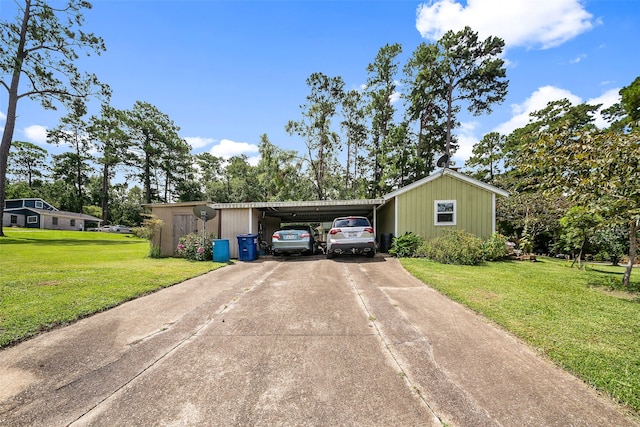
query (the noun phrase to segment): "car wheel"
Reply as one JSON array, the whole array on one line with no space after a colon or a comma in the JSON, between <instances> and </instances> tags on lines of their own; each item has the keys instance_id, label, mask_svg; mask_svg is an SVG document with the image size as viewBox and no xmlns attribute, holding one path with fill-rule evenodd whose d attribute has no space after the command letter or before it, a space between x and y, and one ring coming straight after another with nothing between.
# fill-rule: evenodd
<instances>
[{"instance_id":1,"label":"car wheel","mask_svg":"<svg viewBox=\"0 0 640 427\"><path fill-rule=\"evenodd\" d=\"M327 259L332 259L334 256L334 254L330 252L326 252L328 253L326 255Z\"/></svg>"},{"instance_id":2,"label":"car wheel","mask_svg":"<svg viewBox=\"0 0 640 427\"><path fill-rule=\"evenodd\" d=\"M367 257L372 258L375 256L375 251L369 251L371 252L367 252L366 255Z\"/></svg>"}]
</instances>

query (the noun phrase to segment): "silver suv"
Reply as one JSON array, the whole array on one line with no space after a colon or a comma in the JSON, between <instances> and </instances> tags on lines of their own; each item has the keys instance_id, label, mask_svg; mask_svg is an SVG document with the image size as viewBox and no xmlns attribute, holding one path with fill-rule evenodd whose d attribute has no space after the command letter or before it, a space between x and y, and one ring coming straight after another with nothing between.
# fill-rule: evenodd
<instances>
[{"instance_id":1,"label":"silver suv","mask_svg":"<svg viewBox=\"0 0 640 427\"><path fill-rule=\"evenodd\" d=\"M364 254L370 257L374 256L376 252L375 232L368 218L364 217L352 217L342 217L334 219L330 230L327 237L327 248L326 252L327 258L332 259L334 255L347 254Z\"/></svg>"}]
</instances>

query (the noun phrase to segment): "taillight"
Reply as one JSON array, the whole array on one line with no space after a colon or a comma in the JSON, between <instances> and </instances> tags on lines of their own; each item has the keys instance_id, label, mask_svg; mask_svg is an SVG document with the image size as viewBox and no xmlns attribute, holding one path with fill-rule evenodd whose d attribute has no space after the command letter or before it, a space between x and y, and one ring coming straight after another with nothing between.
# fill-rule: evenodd
<instances>
[{"instance_id":1,"label":"taillight","mask_svg":"<svg viewBox=\"0 0 640 427\"><path fill-rule=\"evenodd\" d=\"M279 234L275 233L274 235L273 233L272 240L279 240L280 237Z\"/></svg>"},{"instance_id":2,"label":"taillight","mask_svg":"<svg viewBox=\"0 0 640 427\"><path fill-rule=\"evenodd\" d=\"M374 229L370 227L368 227L364 229L364 232L368 232L369 233L374 234Z\"/></svg>"},{"instance_id":3,"label":"taillight","mask_svg":"<svg viewBox=\"0 0 640 427\"><path fill-rule=\"evenodd\" d=\"M329 232L329 234L334 235L342 231L340 230L342 229L335 228L337 229L331 229Z\"/></svg>"},{"instance_id":4,"label":"taillight","mask_svg":"<svg viewBox=\"0 0 640 427\"><path fill-rule=\"evenodd\" d=\"M300 238L310 238L310 234L308 233L305 233L301 234Z\"/></svg>"}]
</instances>

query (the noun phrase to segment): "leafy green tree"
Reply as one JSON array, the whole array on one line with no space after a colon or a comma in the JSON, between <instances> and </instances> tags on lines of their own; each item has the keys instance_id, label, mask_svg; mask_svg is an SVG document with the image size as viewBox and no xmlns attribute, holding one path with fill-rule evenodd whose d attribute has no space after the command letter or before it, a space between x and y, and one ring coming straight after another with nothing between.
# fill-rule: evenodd
<instances>
[{"instance_id":1,"label":"leafy green tree","mask_svg":"<svg viewBox=\"0 0 640 427\"><path fill-rule=\"evenodd\" d=\"M46 175L43 173L47 170L48 166L47 160L48 154L47 150L32 143L20 141L15 141L11 144L13 149L9 154L8 172L19 179L25 180L31 189L33 186L34 179L42 179Z\"/></svg>"},{"instance_id":2,"label":"leafy green tree","mask_svg":"<svg viewBox=\"0 0 640 427\"><path fill-rule=\"evenodd\" d=\"M495 176L501 173L500 162L502 159L502 151L507 137L496 132L490 132L483 137L481 141L474 145L472 152L472 156L465 162L465 167L477 169L470 175L475 178L493 184Z\"/></svg>"},{"instance_id":3,"label":"leafy green tree","mask_svg":"<svg viewBox=\"0 0 640 427\"><path fill-rule=\"evenodd\" d=\"M335 163L336 154L340 147L339 135L331 128L331 121L336 114L344 96L344 83L341 77L329 77L321 73L313 73L306 81L311 93L306 97L307 102L301 106L302 114L302 119L298 121L289 121L284 129L291 135L297 135L304 138L307 149L307 155L314 182L316 198L320 200L326 199L329 192L327 185L333 172L331 168Z\"/></svg>"},{"instance_id":4,"label":"leafy green tree","mask_svg":"<svg viewBox=\"0 0 640 427\"><path fill-rule=\"evenodd\" d=\"M521 152L528 154L519 156L519 166L524 173L536 173L543 169L546 179L537 183L538 188L558 194L564 194L576 204L585 206L604 217L626 222L629 228L629 263L623 277L623 286L628 286L633 264L636 254L638 231L640 227L640 193L635 182L640 174L640 144L638 140L638 133L622 133L610 130L569 132L566 128L554 133L544 133L538 141L527 143Z\"/></svg>"},{"instance_id":5,"label":"leafy green tree","mask_svg":"<svg viewBox=\"0 0 640 427\"><path fill-rule=\"evenodd\" d=\"M496 214L500 232L518 241L525 233L530 240L532 248L546 252L550 250L548 240L556 235L560 226L559 221L565 214L570 206L568 200L561 195L547 194L540 192L523 192L513 191L508 198L501 199L497 206Z\"/></svg>"},{"instance_id":6,"label":"leafy green tree","mask_svg":"<svg viewBox=\"0 0 640 427\"><path fill-rule=\"evenodd\" d=\"M95 75L80 72L74 64L79 57L78 51L101 53L105 49L103 40L91 33L84 32L80 29L84 23L83 10L91 8L91 4L84 0L69 0L65 2L50 3L44 0L19 0L18 14L10 20L0 19L0 86L7 91L7 102L6 119L0 145L0 219L3 215L6 185L7 163L16 123L18 100L26 98L37 100L46 109L55 109L56 101L66 105L77 99L84 99L95 94L108 95L108 87L99 83ZM4 236L1 222L0 224L0 236Z\"/></svg>"},{"instance_id":7,"label":"leafy green tree","mask_svg":"<svg viewBox=\"0 0 640 427\"><path fill-rule=\"evenodd\" d=\"M530 113L530 122L523 127L515 130L506 138L503 149L503 154L509 173L517 178L521 175L521 170L515 166L521 149L524 145L535 143L543 133L555 133L564 129L567 133L586 131L587 132L595 131L594 116L601 105L582 104L573 105L567 98L549 102L543 109ZM534 184L537 179L545 179L543 170L536 174L530 175L528 180L522 181L520 186Z\"/></svg>"},{"instance_id":8,"label":"leafy green tree","mask_svg":"<svg viewBox=\"0 0 640 427\"><path fill-rule=\"evenodd\" d=\"M387 141L389 130L394 120L395 108L391 102L397 91L396 76L398 72L398 57L402 51L401 45L396 43L391 45L387 44L379 50L374 61L367 66L368 77L366 83L366 94L369 100L368 110L371 121L370 133L371 142L369 148L369 159L371 163L370 168L372 172L369 195L373 198L382 196L385 192L383 177L386 164L387 154L385 150L389 145Z\"/></svg>"},{"instance_id":9,"label":"leafy green tree","mask_svg":"<svg viewBox=\"0 0 640 427\"><path fill-rule=\"evenodd\" d=\"M259 201L279 201L306 200L312 197L312 189L309 181L301 172L303 168L303 161L294 150L283 150L271 143L266 134L262 134L259 148L260 160L256 168L259 189L261 193Z\"/></svg>"},{"instance_id":10,"label":"leafy green tree","mask_svg":"<svg viewBox=\"0 0 640 427\"><path fill-rule=\"evenodd\" d=\"M129 187L127 183L120 183L112 186L110 190L111 194L109 199L111 200L109 217L111 218L113 224L121 224L131 226L141 225L144 221L144 210L142 206L145 203L144 198L144 191L138 186Z\"/></svg>"},{"instance_id":11,"label":"leafy green tree","mask_svg":"<svg viewBox=\"0 0 640 427\"><path fill-rule=\"evenodd\" d=\"M231 157L222 171L222 176L217 180L208 183L207 188L207 196L212 200L218 203L235 203L261 201L261 197L256 168L249 164L247 156L243 154Z\"/></svg>"},{"instance_id":12,"label":"leafy green tree","mask_svg":"<svg viewBox=\"0 0 640 427\"><path fill-rule=\"evenodd\" d=\"M629 232L623 224L617 224L607 220L603 220L599 227L597 227L593 236L591 237L590 242L594 245L598 252L598 256L609 261L614 265L618 265L624 254L628 252L627 237Z\"/></svg>"},{"instance_id":13,"label":"leafy green tree","mask_svg":"<svg viewBox=\"0 0 640 427\"><path fill-rule=\"evenodd\" d=\"M203 153L195 154L196 179L200 181L200 189L206 192L207 183L219 180L222 175L224 167L224 158L213 156L211 153L205 152Z\"/></svg>"},{"instance_id":14,"label":"leafy green tree","mask_svg":"<svg viewBox=\"0 0 640 427\"><path fill-rule=\"evenodd\" d=\"M620 90L621 99L621 103L628 116L630 125L633 128L640 127L640 75L629 85Z\"/></svg>"},{"instance_id":15,"label":"leafy green tree","mask_svg":"<svg viewBox=\"0 0 640 427\"><path fill-rule=\"evenodd\" d=\"M572 268L577 261L579 269L582 269L582 260L585 246L594 234L596 226L602 221L602 218L592 212L587 208L583 206L573 206L560 220L561 229L560 244L564 250L570 251L573 255Z\"/></svg>"},{"instance_id":16,"label":"leafy green tree","mask_svg":"<svg viewBox=\"0 0 640 427\"><path fill-rule=\"evenodd\" d=\"M89 199L86 189L89 182L90 174L93 170L89 162L89 158L74 152L68 152L53 156L53 175L54 179L62 181L66 185L68 194L65 194L58 207L63 210L81 213L84 205L88 203Z\"/></svg>"},{"instance_id":17,"label":"leafy green tree","mask_svg":"<svg viewBox=\"0 0 640 427\"><path fill-rule=\"evenodd\" d=\"M421 66L421 86L430 90L429 101L437 106L433 111L444 111L446 122L446 130L445 153L450 157L451 153L452 131L457 122L456 117L460 110L459 103L464 102L468 103L468 111L475 115L491 111L493 104L502 102L506 96L508 84L504 62L500 57L504 47L504 41L497 37L489 37L483 41L479 40L477 33L467 26L459 32L447 31L436 44L427 46ZM421 104L430 105L425 99Z\"/></svg>"}]
</instances>

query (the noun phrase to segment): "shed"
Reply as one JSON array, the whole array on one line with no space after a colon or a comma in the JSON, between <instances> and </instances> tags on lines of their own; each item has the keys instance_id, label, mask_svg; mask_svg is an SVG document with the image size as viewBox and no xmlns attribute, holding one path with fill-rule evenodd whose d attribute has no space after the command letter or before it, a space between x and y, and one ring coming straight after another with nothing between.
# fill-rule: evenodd
<instances>
[{"instance_id":1,"label":"shed","mask_svg":"<svg viewBox=\"0 0 640 427\"><path fill-rule=\"evenodd\" d=\"M426 238L438 236L445 230L457 229L464 230L482 238L486 238L496 231L496 196L508 197L509 193L503 190L450 169L444 168L422 179L388 194L384 196L384 202L377 210L378 223L377 234L388 233L398 236L408 232L412 232Z\"/></svg>"}]
</instances>

